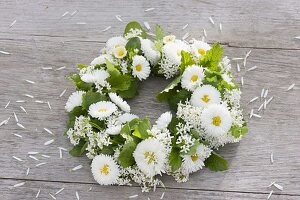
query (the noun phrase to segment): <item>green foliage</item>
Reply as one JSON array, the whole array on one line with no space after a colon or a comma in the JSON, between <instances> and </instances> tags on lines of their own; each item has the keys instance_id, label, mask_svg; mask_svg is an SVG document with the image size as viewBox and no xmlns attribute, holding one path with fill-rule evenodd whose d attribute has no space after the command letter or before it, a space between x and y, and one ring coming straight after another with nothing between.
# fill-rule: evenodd
<instances>
[{"instance_id":1,"label":"green foliage","mask_svg":"<svg viewBox=\"0 0 300 200\"><path fill-rule=\"evenodd\" d=\"M168 126L168 128L173 135L176 135L178 131L177 132L176 126L178 123L182 123L185 122L181 119L175 118L177 117L172 117L172 119Z\"/></svg>"},{"instance_id":2,"label":"green foliage","mask_svg":"<svg viewBox=\"0 0 300 200\"><path fill-rule=\"evenodd\" d=\"M172 172L174 172L180 168L182 164L182 159L180 155L180 149L175 147L172 147L171 154L170 152L169 159L169 164L171 168Z\"/></svg>"},{"instance_id":3,"label":"green foliage","mask_svg":"<svg viewBox=\"0 0 300 200\"><path fill-rule=\"evenodd\" d=\"M179 76L173 80L165 89L158 94L156 98L158 99L156 100L162 101L166 101L168 100L171 95L172 97L173 92L172 90L179 84L181 80L181 76Z\"/></svg>"},{"instance_id":4,"label":"green foliage","mask_svg":"<svg viewBox=\"0 0 300 200\"><path fill-rule=\"evenodd\" d=\"M162 40L165 35L165 34L162 29L158 24L157 26L156 24L155 29L156 40Z\"/></svg>"},{"instance_id":5,"label":"green foliage","mask_svg":"<svg viewBox=\"0 0 300 200\"><path fill-rule=\"evenodd\" d=\"M185 51L181 51L181 57L182 55L181 59L180 70L182 74L187 67L192 65L196 63L195 62L191 53Z\"/></svg>"},{"instance_id":6,"label":"green foliage","mask_svg":"<svg viewBox=\"0 0 300 200\"><path fill-rule=\"evenodd\" d=\"M119 91L118 93L122 98L127 99L135 97L137 94L138 96L138 90L137 92L138 86L138 80L133 78L131 78L131 83L128 89L124 91Z\"/></svg>"},{"instance_id":7,"label":"green foliage","mask_svg":"<svg viewBox=\"0 0 300 200\"><path fill-rule=\"evenodd\" d=\"M194 144L186 154L182 154L185 155L195 155L197 151L198 146L199 148L200 143L197 139Z\"/></svg>"},{"instance_id":8,"label":"green foliage","mask_svg":"<svg viewBox=\"0 0 300 200\"><path fill-rule=\"evenodd\" d=\"M140 36L143 38L146 38L147 36L147 34L140 24L136 21L131 21L133 22L130 22L126 25L124 33L124 36L127 36L125 35L131 32L131 29L140 29L142 32Z\"/></svg>"},{"instance_id":9,"label":"green foliage","mask_svg":"<svg viewBox=\"0 0 300 200\"><path fill-rule=\"evenodd\" d=\"M80 70L88 67L88 65L82 64L77 64L77 68Z\"/></svg>"},{"instance_id":10,"label":"green foliage","mask_svg":"<svg viewBox=\"0 0 300 200\"><path fill-rule=\"evenodd\" d=\"M115 151L115 148L111 145L107 146L103 146L103 147L100 151L101 154L109 155L113 155Z\"/></svg>"},{"instance_id":11,"label":"green foliage","mask_svg":"<svg viewBox=\"0 0 300 200\"><path fill-rule=\"evenodd\" d=\"M139 38L137 37L132 37L134 38L130 38L125 47L128 53L129 59L132 60L132 57L138 54L141 50L141 43Z\"/></svg>"},{"instance_id":12,"label":"green foliage","mask_svg":"<svg viewBox=\"0 0 300 200\"><path fill-rule=\"evenodd\" d=\"M182 89L180 90L174 94L173 93L172 98L169 98L168 101L169 105L172 110L177 111L177 106L179 102L184 102L191 97L191 92L186 90L187 89Z\"/></svg>"},{"instance_id":13,"label":"green foliage","mask_svg":"<svg viewBox=\"0 0 300 200\"><path fill-rule=\"evenodd\" d=\"M214 152L212 152L211 156L205 160L205 163L204 161L206 167L210 169L212 171L224 171L228 169L228 163L223 157L218 154Z\"/></svg>"},{"instance_id":14,"label":"green foliage","mask_svg":"<svg viewBox=\"0 0 300 200\"><path fill-rule=\"evenodd\" d=\"M235 138L239 138L239 137L244 135L248 133L248 128L246 125L241 127L236 126L232 126L230 130L230 131L233 137L234 136Z\"/></svg>"},{"instance_id":15,"label":"green foliage","mask_svg":"<svg viewBox=\"0 0 300 200\"><path fill-rule=\"evenodd\" d=\"M131 134L134 135L136 137L141 139L145 139L149 137L149 135L147 131L147 130L151 129L151 124L149 118L145 118L140 120L139 121L134 127L134 132Z\"/></svg>"},{"instance_id":16,"label":"green foliage","mask_svg":"<svg viewBox=\"0 0 300 200\"><path fill-rule=\"evenodd\" d=\"M137 144L133 141L132 141L125 143L120 152L120 154L118 158L118 161L121 166L125 168L131 166L135 164L135 159L134 161L133 153L136 148Z\"/></svg>"},{"instance_id":17,"label":"green foliage","mask_svg":"<svg viewBox=\"0 0 300 200\"><path fill-rule=\"evenodd\" d=\"M112 63L107 60L106 59L106 64L108 72L109 72L110 76L111 77L107 78L108 83L111 85L111 90L112 92L123 91L128 90L131 84L131 79L130 75L124 74L126 75L121 74L121 73Z\"/></svg>"},{"instance_id":18,"label":"green foliage","mask_svg":"<svg viewBox=\"0 0 300 200\"><path fill-rule=\"evenodd\" d=\"M69 151L70 155L77 157L82 155L85 151L86 148L88 144L89 143L84 140L82 138L77 145L73 147L74 148Z\"/></svg>"},{"instance_id":19,"label":"green foliage","mask_svg":"<svg viewBox=\"0 0 300 200\"><path fill-rule=\"evenodd\" d=\"M223 52L223 49L220 44L214 44L210 50L206 52L206 54L205 55L201 57L199 64L200 65L206 68L207 68L212 71L220 71L220 67L218 65L222 56Z\"/></svg>"},{"instance_id":20,"label":"green foliage","mask_svg":"<svg viewBox=\"0 0 300 200\"><path fill-rule=\"evenodd\" d=\"M96 103L100 101L104 101L107 100L107 97L97 92L89 91L84 94L83 93L82 100L82 108L86 110L88 110L90 105L94 103Z\"/></svg>"},{"instance_id":21,"label":"green foliage","mask_svg":"<svg viewBox=\"0 0 300 200\"><path fill-rule=\"evenodd\" d=\"M101 121L97 119L90 119L90 122L89 122L92 127L95 128L100 131L105 129L106 128L105 121Z\"/></svg>"},{"instance_id":22,"label":"green foliage","mask_svg":"<svg viewBox=\"0 0 300 200\"><path fill-rule=\"evenodd\" d=\"M83 81L81 79L79 75L80 74L74 74L72 75L66 78L68 78L68 79L73 81L75 83L77 90L80 90L87 91L92 89L93 83L86 83Z\"/></svg>"},{"instance_id":23,"label":"green foliage","mask_svg":"<svg viewBox=\"0 0 300 200\"><path fill-rule=\"evenodd\" d=\"M79 107L75 107L72 111L68 113L68 118L69 116L67 123L67 128L70 129L68 128L73 128L74 126L75 121L76 117L80 116L81 115L85 115L86 113L83 109L82 111L82 107L81 107L77 106Z\"/></svg>"}]
</instances>

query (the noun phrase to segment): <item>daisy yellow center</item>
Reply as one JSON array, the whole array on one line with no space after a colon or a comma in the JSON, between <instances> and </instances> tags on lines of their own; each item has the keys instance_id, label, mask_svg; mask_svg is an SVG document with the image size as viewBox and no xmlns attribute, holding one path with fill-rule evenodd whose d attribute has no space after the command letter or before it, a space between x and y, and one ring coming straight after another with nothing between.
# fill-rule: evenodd
<instances>
[{"instance_id":1,"label":"daisy yellow center","mask_svg":"<svg viewBox=\"0 0 300 200\"><path fill-rule=\"evenodd\" d=\"M204 55L206 52L204 49L200 48L199 50L198 48L198 52L200 55Z\"/></svg>"},{"instance_id":2,"label":"daisy yellow center","mask_svg":"<svg viewBox=\"0 0 300 200\"><path fill-rule=\"evenodd\" d=\"M154 152L152 152L146 151L144 154L146 160L148 160L147 163L150 164L154 162L155 160Z\"/></svg>"},{"instance_id":3,"label":"daisy yellow center","mask_svg":"<svg viewBox=\"0 0 300 200\"><path fill-rule=\"evenodd\" d=\"M142 66L143 65L139 64L135 66L137 72L138 70L140 72L142 70Z\"/></svg>"},{"instance_id":4,"label":"daisy yellow center","mask_svg":"<svg viewBox=\"0 0 300 200\"><path fill-rule=\"evenodd\" d=\"M193 162L197 161L199 158L200 157L196 154L192 155L191 154L191 158Z\"/></svg>"},{"instance_id":5,"label":"daisy yellow center","mask_svg":"<svg viewBox=\"0 0 300 200\"><path fill-rule=\"evenodd\" d=\"M203 95L203 97L201 98L203 102L208 103L210 100L209 95Z\"/></svg>"},{"instance_id":6,"label":"daisy yellow center","mask_svg":"<svg viewBox=\"0 0 300 200\"><path fill-rule=\"evenodd\" d=\"M212 120L213 125L218 126L220 126L221 122L221 118L219 116L215 116L214 118L213 116L213 122Z\"/></svg>"},{"instance_id":7,"label":"daisy yellow center","mask_svg":"<svg viewBox=\"0 0 300 200\"><path fill-rule=\"evenodd\" d=\"M104 175L108 175L109 173L109 167L106 163L104 166L99 168L100 173Z\"/></svg>"},{"instance_id":8,"label":"daisy yellow center","mask_svg":"<svg viewBox=\"0 0 300 200\"><path fill-rule=\"evenodd\" d=\"M118 53L119 58L120 57L124 56L124 51L120 50Z\"/></svg>"},{"instance_id":9,"label":"daisy yellow center","mask_svg":"<svg viewBox=\"0 0 300 200\"><path fill-rule=\"evenodd\" d=\"M101 108L97 111L102 112L106 112L108 110L105 108Z\"/></svg>"},{"instance_id":10,"label":"daisy yellow center","mask_svg":"<svg viewBox=\"0 0 300 200\"><path fill-rule=\"evenodd\" d=\"M198 80L198 76L197 75L193 75L191 78L191 79L192 82L196 82Z\"/></svg>"}]
</instances>

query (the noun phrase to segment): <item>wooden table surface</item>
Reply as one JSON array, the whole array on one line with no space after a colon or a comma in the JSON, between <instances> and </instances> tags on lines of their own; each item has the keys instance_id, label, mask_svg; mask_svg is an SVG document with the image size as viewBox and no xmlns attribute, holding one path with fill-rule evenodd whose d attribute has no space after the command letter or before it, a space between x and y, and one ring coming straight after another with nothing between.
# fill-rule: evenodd
<instances>
[{"instance_id":1,"label":"wooden table surface","mask_svg":"<svg viewBox=\"0 0 300 200\"><path fill-rule=\"evenodd\" d=\"M11 54L0 53L0 122L11 116L9 123L0 127L0 199L7 200L18 199L34 199L40 188L39 199L52 199L49 193L54 194L61 188L66 188L56 198L65 200L76 199L76 190L81 199L127 199L133 195L140 195L135 199L160 199L164 191L164 199L266 199L270 191L274 190L271 200L288 199L295 200L300 198L300 40L294 38L300 35L300 0L209 0L205 1L197 0L174 1L118 0L113 1L55 0L22 1L0 0L0 50ZM247 68L258 66L256 70L248 72L242 67L241 73L236 71L236 61L232 63L235 75L239 83L240 78L244 77L242 102L246 115L253 107L256 113L261 102L248 103L254 96L259 96L263 87L269 90L268 97L275 96L265 111L258 112L263 117L249 119L250 133L238 144L228 145L219 151L230 162L230 169L225 172L213 173L206 169L192 175L187 183L178 184L168 176L161 177L167 189L159 188L155 192L141 193L139 186L99 186L92 178L88 159L71 157L67 152L63 152L63 158L59 158L59 147L70 149L71 145L63 135L67 118L64 107L67 98L74 90L73 84L63 77L76 71L75 63L88 63L98 55L105 42L109 37L122 34L125 24L131 20L146 21L152 26L157 23L161 24L165 30L181 37L188 31L192 37L201 38L204 27L208 35L207 39L210 43L218 41L224 46L226 55L230 57L243 57L251 48L252 52L247 61ZM167 85L168 81L153 78L141 84L140 95L130 102L133 112L142 116L149 116L153 121L164 111L168 110L167 105L155 101L155 95ZM283 186L283 191L267 186L274 181ZM17 114L19 121L26 129L17 126L12 112ZM30 151L39 152L34 160L26 154ZM56 141L46 147L44 143L52 138ZM84 168L71 172L72 168L81 164ZM123 23L117 20L114 15L122 15ZM297 84L291 91L285 91L293 83ZM273 151L274 163L270 164L270 155ZM214 27L209 20L210 15L215 20ZM50 102L52 109L45 103L37 103L36 101ZM11 187L22 182L26 183L20 187ZM183 32L182 27L188 22L189 26ZM67 89L64 96L59 97L63 89ZM33 99L23 96L26 94L34 95ZM223 27L222 33L218 30L220 22ZM148 12L144 10L152 7L156 9ZM32 85L24 80L30 80L36 82ZM107 26L111 26L110 30L102 32ZM15 160L13 156L21 158L22 162ZM53 135L46 132L44 128L51 130ZM47 164L37 167L36 165L43 162ZM45 70L45 68L52 66L53 70ZM67 68L60 70L54 70L64 66ZM27 115L20 107L27 109ZM51 157L41 157L42 153ZM10 100L10 106L4 108ZM27 167L30 171L26 177ZM76 15L70 15L77 10ZM9 27L15 19L14 25ZM18 104L19 100L26 100ZM69 13L62 17L65 12Z\"/></svg>"}]
</instances>

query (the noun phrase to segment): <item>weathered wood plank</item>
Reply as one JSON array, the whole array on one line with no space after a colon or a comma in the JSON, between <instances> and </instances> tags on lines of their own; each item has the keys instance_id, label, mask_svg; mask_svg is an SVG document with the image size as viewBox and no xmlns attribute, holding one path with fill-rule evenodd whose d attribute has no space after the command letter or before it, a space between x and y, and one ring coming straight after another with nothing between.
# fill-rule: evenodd
<instances>
[{"instance_id":1,"label":"weathered wood plank","mask_svg":"<svg viewBox=\"0 0 300 200\"><path fill-rule=\"evenodd\" d=\"M1 40L0 45L5 49L10 48L12 55L0 55L0 62L2 66L0 70L0 122L10 116L11 120L7 125L0 128L1 145L0 151L4 153L0 157L0 178L18 178L48 181L95 183L90 173L89 162L87 158L73 158L64 153L63 159L59 159L58 147L71 148L66 138L62 135L65 129L66 114L63 108L68 95L73 91L72 83L64 79L65 75L75 72L74 64L79 63L87 63L95 57L103 44L92 42L84 42L70 41L63 44L60 39L46 37L41 40ZM262 111L262 119L254 119L250 121L250 134L239 144L227 146L220 151L230 162L230 168L227 172L219 173L214 173L204 170L192 175L189 182L182 184L178 184L169 177L162 177L166 187L191 189L233 191L268 193L269 189L265 187L274 180L284 186L283 194L299 195L300 167L299 153L300 149L299 124L294 121L300 117L300 109L298 105L300 97L299 87L300 83L299 56L300 50L273 50L259 49L252 52L248 60L247 67L258 65L258 69L247 73L241 72L236 77L245 76L244 92L242 100L247 113L250 108L259 106L258 102L248 105L247 103L253 96L259 96L262 88L270 88L269 96L274 96L274 99L266 111ZM143 116L150 116L153 121L168 107L164 104L156 102L154 95L162 89L169 82L162 79L152 79L143 83L140 95L131 102L133 112ZM242 55L250 49L225 47L225 54L232 56ZM34 161L26 155L28 151L35 151L52 156L48 159L37 155L40 161ZM31 94L38 100L50 101L53 110L49 110L46 104L38 104L31 99L21 96L26 93ZM26 127L26 131L19 128L14 121L12 114L14 110L17 114L20 122ZM41 70L42 66L47 67L52 66L56 68L63 66L67 66L66 70L58 71ZM83 169L70 173L70 169L80 164L84 165ZM297 83L295 89L289 92L284 91L293 82ZM54 137L55 142L47 147L42 144ZM270 153L274 152L275 163L271 165L269 161ZM44 126L54 132L54 136L50 135L43 130ZM25 160L24 162L19 162L13 159L13 154ZM18 105L22 105L27 109L28 115L22 112ZM58 98L64 88L68 88L65 96ZM28 102L21 104L14 101L26 98ZM37 83L32 85L25 82L25 79L33 80ZM4 106L11 99L11 105L5 111ZM34 166L40 162L47 162L47 164L39 167ZM27 167L31 168L29 176L25 176ZM13 132L22 135L22 139L14 136Z\"/></svg>"},{"instance_id":2,"label":"weathered wood plank","mask_svg":"<svg viewBox=\"0 0 300 200\"><path fill-rule=\"evenodd\" d=\"M53 195L62 188L65 189L54 197L66 200L76 199L76 190L80 199L87 199L91 200L95 199L100 200L108 199L112 200L127 199L161 199L162 196L164 200L179 199L205 199L228 200L252 200L266 199L268 195L267 193L260 194L246 193L237 193L217 191L202 191L192 190L170 189L157 188L155 192L142 193L139 187L113 186L102 187L97 185L91 184L58 183L53 182L33 181L26 181L25 185L17 188L11 188L15 184L20 183L20 181L12 180L0 180L0 186L1 198L10 200L29 199L34 199L39 189L41 190L38 199L52 199L49 194L49 193ZM274 200L294 200L299 199L299 196L284 195L274 192L271 199ZM135 198L129 198L135 195L139 195Z\"/></svg>"},{"instance_id":3,"label":"weathered wood plank","mask_svg":"<svg viewBox=\"0 0 300 200\"><path fill-rule=\"evenodd\" d=\"M137 0L125 1L121 0L113 1L92 1L86 2L78 0L74 1L10 1L0 1L0 37L5 38L17 38L26 36L39 35L53 37L57 37L63 40L106 41L110 36L120 34L125 23L132 20L147 21L152 25L159 23L169 31L176 34L181 37L188 31L192 37L199 37L203 35L202 28L206 29L209 41L216 41L229 44L233 46L299 49L299 41L293 38L300 35L299 30L300 23L298 9L300 2L297 0L292 0L282 1L278 0L252 1L245 0L239 1L232 0L228 1L222 1L216 0L206 1L188 0L183 2L178 0L170 2L166 0L159 1L159 5L156 1L141 1ZM124 24L116 19L114 15L121 15L124 21ZM215 22L215 26L212 26L208 19L211 15ZM144 10L152 7L157 8L150 12L144 12ZM219 30L219 22L224 26L221 34ZM101 31L109 26L113 27L108 32ZM186 23L190 24L186 30L181 30ZM16 19L17 21L13 27L9 28L10 24ZM80 11L72 16L70 15L76 10ZM63 17L61 16L66 12L70 12Z\"/></svg>"}]
</instances>

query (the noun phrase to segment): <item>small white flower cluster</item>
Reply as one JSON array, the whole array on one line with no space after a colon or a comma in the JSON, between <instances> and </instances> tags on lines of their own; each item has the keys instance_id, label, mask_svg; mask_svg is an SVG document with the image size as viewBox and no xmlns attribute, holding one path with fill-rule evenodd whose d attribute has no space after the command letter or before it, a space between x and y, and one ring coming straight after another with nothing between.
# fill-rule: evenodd
<instances>
[{"instance_id":1,"label":"small white flower cluster","mask_svg":"<svg viewBox=\"0 0 300 200\"><path fill-rule=\"evenodd\" d=\"M213 53L214 47L203 41L195 40L190 44L178 39L173 35L161 36L154 42L144 37L145 33L135 22L130 22L130 30L126 27L124 36L111 37L106 43L99 56L94 59L88 66L80 65L79 72L71 79L76 83L77 91L70 95L65 107L70 116L68 126L73 125L67 132L67 136L75 147L85 151L88 158L92 159L91 170L96 181L102 185L131 185L132 181L141 185L143 191L148 191L152 187L156 187L161 181L156 177L165 173L171 175L179 182L186 182L191 174L205 167L205 160L210 157L214 150L228 143L237 142L242 138L239 134L246 125L240 106L241 92L233 81L230 61L226 56L219 62L206 66L207 63L201 64L202 59L208 62ZM162 93L175 101L179 98L174 117L171 111L163 113L152 127L148 118L140 119L131 112L131 108L124 99L135 97L137 84L149 77L151 73L164 75L167 79L179 75ZM218 54L218 59L222 56Z\"/></svg>"}]
</instances>

